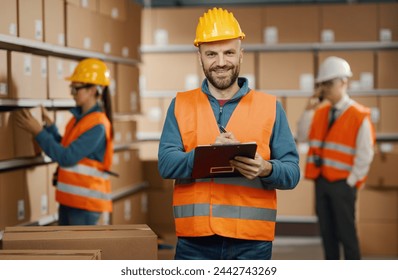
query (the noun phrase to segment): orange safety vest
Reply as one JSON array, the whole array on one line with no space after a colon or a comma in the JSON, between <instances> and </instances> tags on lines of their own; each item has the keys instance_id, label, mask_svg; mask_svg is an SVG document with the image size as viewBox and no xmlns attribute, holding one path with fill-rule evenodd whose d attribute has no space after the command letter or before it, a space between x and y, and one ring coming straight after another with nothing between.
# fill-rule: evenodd
<instances>
[{"instance_id":1,"label":"orange safety vest","mask_svg":"<svg viewBox=\"0 0 398 280\"><path fill-rule=\"evenodd\" d=\"M242 176L230 178L212 178L180 180L176 180L173 197L173 206L177 236L193 237L214 235L215 234L227 237L251 240L266 240L270 241L274 240L277 204L275 190L266 190L258 178L250 180ZM270 160L270 150L269 145L276 114L276 97L252 90L241 99L230 119L226 128L228 131L232 131L237 139L242 142L248 142L255 141L258 146L257 152L266 160ZM212 144L220 133L212 109L207 96L199 89L178 93L175 102L175 112L185 151L189 152L197 146L203 144Z\"/></svg>"},{"instance_id":2,"label":"orange safety vest","mask_svg":"<svg viewBox=\"0 0 398 280\"><path fill-rule=\"evenodd\" d=\"M358 132L365 118L370 118L370 109L354 102L350 107L345 110L328 131L328 123L329 113L331 105L324 106L316 111L313 120L309 136L309 150L306 164L305 177L309 179L316 179L321 175L329 181L334 181L347 179L353 167L356 149L356 140ZM359 188L365 183L366 176L356 183L356 187ZM316 157L322 158L322 166L316 166ZM372 130L373 144L375 140L375 134L372 126Z\"/></svg>"},{"instance_id":3,"label":"orange safety vest","mask_svg":"<svg viewBox=\"0 0 398 280\"><path fill-rule=\"evenodd\" d=\"M56 199L60 204L90 211L103 212L112 212L111 187L109 175L105 171L109 170L111 165L113 154L113 142L111 138L111 125L105 114L101 112L95 112L89 114L76 123L76 118L72 118L66 126L65 135L62 140L61 144L65 147L69 146L76 139L85 132L97 125L101 124L105 126L106 138L107 143L103 162L85 158L79 161L76 165L67 167L59 166L58 171L58 178L56 194Z\"/></svg>"}]
</instances>

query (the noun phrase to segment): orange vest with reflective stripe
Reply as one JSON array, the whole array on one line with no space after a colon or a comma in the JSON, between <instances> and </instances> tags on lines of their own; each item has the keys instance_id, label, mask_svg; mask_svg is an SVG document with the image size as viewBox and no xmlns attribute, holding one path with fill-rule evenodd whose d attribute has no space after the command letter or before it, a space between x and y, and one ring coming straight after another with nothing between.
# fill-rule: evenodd
<instances>
[{"instance_id":1,"label":"orange vest with reflective stripe","mask_svg":"<svg viewBox=\"0 0 398 280\"><path fill-rule=\"evenodd\" d=\"M176 180L173 198L173 204L177 236L193 237L214 235L215 234L227 237L252 240L266 240L270 241L274 239L276 215L276 190L266 190L258 178L250 180L242 176L229 178L180 179ZM226 127L227 131L231 131L240 142L256 142L258 146L257 152L266 160L270 160L270 150L269 145L276 114L276 97L267 94L256 92L252 90L242 98L233 113ZM185 151L189 152L197 146L204 144L212 144L220 132L214 114L207 96L199 89L178 93L175 102L175 114L179 127Z\"/></svg>"},{"instance_id":2,"label":"orange vest with reflective stripe","mask_svg":"<svg viewBox=\"0 0 398 280\"><path fill-rule=\"evenodd\" d=\"M316 179L321 175L329 181L334 181L347 179L353 167L356 149L356 143L358 132L365 118L370 118L370 110L367 108L357 103L352 103L334 123L328 132L328 124L330 105L325 106L317 110L315 113L309 136L309 148L305 173L305 177L309 179ZM316 167L314 157L320 157L322 160L322 165ZM357 188L361 187L367 178L363 177L356 184ZM373 129L373 143L375 139Z\"/></svg>"},{"instance_id":3,"label":"orange vest with reflective stripe","mask_svg":"<svg viewBox=\"0 0 398 280\"><path fill-rule=\"evenodd\" d=\"M56 194L56 199L60 204L89 211L104 212L112 212L111 189L109 175L105 171L109 170L111 165L113 154L113 142L111 138L111 125L105 114L101 112L93 112L84 117L77 123L75 118L72 118L66 126L65 134L61 143L64 147L68 146L82 134L95 126L100 124L104 125L106 133L106 148L103 162L101 162L87 158L80 160L76 165L68 167L59 166L58 171L58 178Z\"/></svg>"}]
</instances>

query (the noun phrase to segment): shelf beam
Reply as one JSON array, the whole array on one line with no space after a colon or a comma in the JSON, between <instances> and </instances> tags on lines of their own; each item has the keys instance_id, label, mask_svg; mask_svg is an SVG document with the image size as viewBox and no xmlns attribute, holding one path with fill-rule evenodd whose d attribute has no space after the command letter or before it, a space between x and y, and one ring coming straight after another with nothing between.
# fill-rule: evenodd
<instances>
[{"instance_id":1,"label":"shelf beam","mask_svg":"<svg viewBox=\"0 0 398 280\"><path fill-rule=\"evenodd\" d=\"M255 52L264 51L268 52L299 51L320 51L343 50L375 50L398 49L398 42L345 42L323 43L292 43L270 44L242 44L243 49L247 52ZM187 44L183 45L142 45L140 49L142 53L183 53L196 52L197 48L192 45Z\"/></svg>"},{"instance_id":2,"label":"shelf beam","mask_svg":"<svg viewBox=\"0 0 398 280\"><path fill-rule=\"evenodd\" d=\"M47 43L23 38L1 34L0 35L0 48L3 48L11 50L32 53L40 55L64 57L78 59L89 57L97 58L105 61L109 61L124 64L132 65L136 65L140 62L138 60L127 58L109 55L103 53L62 46Z\"/></svg>"}]
</instances>

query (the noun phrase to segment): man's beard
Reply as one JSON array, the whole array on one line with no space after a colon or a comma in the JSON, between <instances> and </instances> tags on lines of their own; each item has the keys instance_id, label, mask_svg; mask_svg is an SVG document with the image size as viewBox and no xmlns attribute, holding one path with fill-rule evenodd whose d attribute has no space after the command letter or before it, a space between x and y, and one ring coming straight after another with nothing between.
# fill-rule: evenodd
<instances>
[{"instance_id":1,"label":"man's beard","mask_svg":"<svg viewBox=\"0 0 398 280\"><path fill-rule=\"evenodd\" d=\"M205 75L209 82L216 88L220 90L224 90L229 88L230 86L234 84L237 79L239 75L240 70L240 66L239 64L235 66L226 66L228 65L221 67L214 67L207 70L202 66ZM232 70L231 76L227 76L223 78L218 78L213 76L214 72L220 69L228 70Z\"/></svg>"}]
</instances>

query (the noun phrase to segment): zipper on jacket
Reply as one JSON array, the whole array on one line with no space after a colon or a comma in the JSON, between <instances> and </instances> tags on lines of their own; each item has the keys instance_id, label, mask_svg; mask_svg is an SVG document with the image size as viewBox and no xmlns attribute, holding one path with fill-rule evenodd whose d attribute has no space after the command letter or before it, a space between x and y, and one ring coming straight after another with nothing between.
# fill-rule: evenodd
<instances>
[{"instance_id":1,"label":"zipper on jacket","mask_svg":"<svg viewBox=\"0 0 398 280\"><path fill-rule=\"evenodd\" d=\"M218 126L219 126L223 125L221 123L221 117L223 110L223 106L221 106L219 107L218 122L217 120Z\"/></svg>"}]
</instances>

